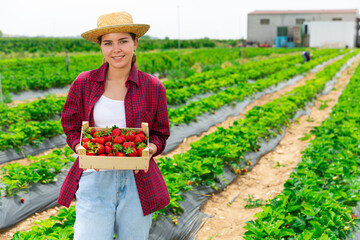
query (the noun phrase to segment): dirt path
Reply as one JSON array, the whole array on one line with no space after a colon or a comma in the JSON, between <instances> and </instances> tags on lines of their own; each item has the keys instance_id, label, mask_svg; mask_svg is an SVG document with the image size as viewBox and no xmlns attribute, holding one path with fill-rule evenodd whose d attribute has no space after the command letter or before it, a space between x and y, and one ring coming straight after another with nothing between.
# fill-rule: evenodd
<instances>
[{"instance_id":1,"label":"dirt path","mask_svg":"<svg viewBox=\"0 0 360 240\"><path fill-rule=\"evenodd\" d=\"M218 239L225 240L241 239L246 230L242 227L246 226L246 222L254 219L254 214L262 210L261 208L249 209L245 208L246 203L245 199L250 195L254 196L254 199L260 199L265 200L274 198L283 190L283 186L290 174L297 165L301 158L301 152L306 148L307 144L310 140L302 141L298 140L316 126L318 126L329 117L332 108L336 103L341 93L346 86L351 76L359 62L359 57L352 66L343 72L337 83L329 94L319 97L314 106L310 108L311 113L310 116L304 116L300 117L298 122L294 123L287 129L284 137L275 150L263 156L255 167L246 175L239 176L220 193L213 195L202 208L202 212L215 217L207 219L205 223L197 235L198 240ZM326 101L328 107L324 110L319 110L320 105ZM228 202L235 198L239 194L238 198L228 207Z\"/></svg>"},{"instance_id":2,"label":"dirt path","mask_svg":"<svg viewBox=\"0 0 360 240\"><path fill-rule=\"evenodd\" d=\"M34 214L28 218L20 222L6 232L0 233L0 240L5 240L10 239L13 234L18 231L25 231L30 229L34 225L33 220L43 220L48 218L53 215L57 215L58 211L58 207L54 207L40 213ZM188 151L190 148L190 143L194 142L198 140L204 136L209 134L217 130L217 127L222 127L227 128L231 126L235 120L243 117L243 114L235 117L228 117L224 122L220 123L215 126L211 127L208 131L198 136L192 136L187 138L176 148L170 152L156 157L155 160L161 157L171 157L176 154L182 153ZM270 94L265 95L259 99L250 104L244 109L244 114L255 106L259 106L268 102L280 96L296 87L304 84L308 80L314 77L315 73L308 73L303 79L299 81L294 85L288 86L277 92ZM27 164L31 161L24 159L13 161L14 162L19 162L23 164ZM229 196L232 198L234 196ZM75 201L72 202L75 204ZM237 201L239 201L239 197Z\"/></svg>"}]
</instances>

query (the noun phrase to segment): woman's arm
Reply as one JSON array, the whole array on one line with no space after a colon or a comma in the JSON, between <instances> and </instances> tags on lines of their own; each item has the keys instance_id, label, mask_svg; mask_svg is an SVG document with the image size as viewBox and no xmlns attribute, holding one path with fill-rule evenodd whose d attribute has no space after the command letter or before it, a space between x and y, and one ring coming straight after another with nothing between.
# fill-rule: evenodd
<instances>
[{"instance_id":1,"label":"woman's arm","mask_svg":"<svg viewBox=\"0 0 360 240\"><path fill-rule=\"evenodd\" d=\"M157 149L156 153L153 154L153 157L158 155L162 153L165 148L166 144L166 141L170 135L170 130L167 105L166 92L165 88L161 82L159 85L158 97L159 95L158 102L157 111L155 117L150 133L149 142L153 143L156 145Z\"/></svg>"},{"instance_id":2,"label":"woman's arm","mask_svg":"<svg viewBox=\"0 0 360 240\"><path fill-rule=\"evenodd\" d=\"M80 142L81 128L82 124L81 111L80 107L81 97L79 83L77 80L79 76L72 84L69 90L67 98L62 112L61 121L64 132L67 137L67 143L76 154L76 147Z\"/></svg>"}]
</instances>

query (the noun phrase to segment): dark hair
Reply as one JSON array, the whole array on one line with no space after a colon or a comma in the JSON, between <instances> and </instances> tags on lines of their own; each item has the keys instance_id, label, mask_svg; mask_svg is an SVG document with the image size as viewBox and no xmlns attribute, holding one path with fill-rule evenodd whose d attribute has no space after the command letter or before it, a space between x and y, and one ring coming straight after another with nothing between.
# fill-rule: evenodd
<instances>
[{"instance_id":1,"label":"dark hair","mask_svg":"<svg viewBox=\"0 0 360 240\"><path fill-rule=\"evenodd\" d=\"M129 32L130 35L133 41L135 41L136 37L136 34L134 33ZM134 52L132 59L132 63L136 63L136 56ZM101 44L102 40L102 36L99 36L98 39L98 43ZM103 63L107 62L105 61L107 60L103 59Z\"/></svg>"}]
</instances>

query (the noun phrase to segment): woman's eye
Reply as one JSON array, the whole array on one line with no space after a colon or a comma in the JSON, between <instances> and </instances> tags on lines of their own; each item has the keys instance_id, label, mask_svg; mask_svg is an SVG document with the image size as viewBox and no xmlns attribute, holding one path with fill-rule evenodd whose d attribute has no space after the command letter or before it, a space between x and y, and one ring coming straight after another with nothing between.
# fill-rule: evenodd
<instances>
[{"instance_id":1,"label":"woman's eye","mask_svg":"<svg viewBox=\"0 0 360 240\"><path fill-rule=\"evenodd\" d=\"M122 41L119 42L121 43L127 43L127 41L126 40L122 40Z\"/></svg>"},{"instance_id":2,"label":"woman's eye","mask_svg":"<svg viewBox=\"0 0 360 240\"><path fill-rule=\"evenodd\" d=\"M111 43L110 42L106 42L106 43L103 44L105 45L111 45Z\"/></svg>"}]
</instances>

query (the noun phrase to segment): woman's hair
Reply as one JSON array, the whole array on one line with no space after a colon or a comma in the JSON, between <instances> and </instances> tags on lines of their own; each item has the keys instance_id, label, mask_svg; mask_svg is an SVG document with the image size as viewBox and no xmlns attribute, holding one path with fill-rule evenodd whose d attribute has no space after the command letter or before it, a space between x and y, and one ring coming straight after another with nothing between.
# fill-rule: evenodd
<instances>
[{"instance_id":1,"label":"woman's hair","mask_svg":"<svg viewBox=\"0 0 360 240\"><path fill-rule=\"evenodd\" d=\"M133 41L135 41L136 37L136 34L132 33L129 32L130 35ZM134 52L132 59L132 63L136 63L136 56ZM98 39L99 44L101 44L102 40L102 36L99 36ZM102 63L105 63L106 62L105 58L103 58Z\"/></svg>"}]
</instances>

